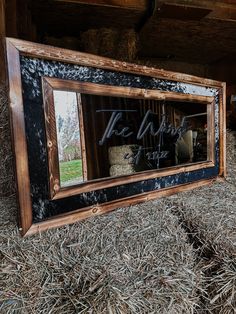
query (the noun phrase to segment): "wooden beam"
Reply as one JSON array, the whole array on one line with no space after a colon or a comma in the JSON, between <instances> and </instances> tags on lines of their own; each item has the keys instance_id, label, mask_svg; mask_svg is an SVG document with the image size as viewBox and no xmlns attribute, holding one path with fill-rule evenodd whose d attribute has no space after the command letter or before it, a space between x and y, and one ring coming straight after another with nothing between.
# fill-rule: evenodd
<instances>
[{"instance_id":1,"label":"wooden beam","mask_svg":"<svg viewBox=\"0 0 236 314\"><path fill-rule=\"evenodd\" d=\"M222 0L214 1L200 0L202 1L196 0L190 0L192 1L186 0L156 0L156 8L161 14L161 9L163 5L173 6L178 7L188 8L205 9L211 10L211 11L207 16L206 14L206 18L214 19L218 19L228 21L235 21L236 19L236 1L230 0Z\"/></svg>"},{"instance_id":2,"label":"wooden beam","mask_svg":"<svg viewBox=\"0 0 236 314\"><path fill-rule=\"evenodd\" d=\"M6 83L6 62L5 43L6 30L5 23L5 0L0 0L0 83L1 85L5 85Z\"/></svg>"},{"instance_id":3,"label":"wooden beam","mask_svg":"<svg viewBox=\"0 0 236 314\"><path fill-rule=\"evenodd\" d=\"M86 0L54 0L54 2L69 3L83 4L92 5L102 6L111 7L121 8L126 9L130 9L140 11L145 11L148 7L148 0Z\"/></svg>"},{"instance_id":4,"label":"wooden beam","mask_svg":"<svg viewBox=\"0 0 236 314\"><path fill-rule=\"evenodd\" d=\"M202 8L206 8L214 10L215 8L219 8L219 7L223 8L232 9L236 9L236 2L234 1L221 0L216 1L216 0L211 1L205 0L190 0L192 1L186 0L156 0L156 4L158 8L161 4L177 5L191 7Z\"/></svg>"},{"instance_id":5,"label":"wooden beam","mask_svg":"<svg viewBox=\"0 0 236 314\"><path fill-rule=\"evenodd\" d=\"M228 8L216 7L207 17L207 18L212 19L216 19L226 21L236 21L236 6L235 4L235 8Z\"/></svg>"}]
</instances>

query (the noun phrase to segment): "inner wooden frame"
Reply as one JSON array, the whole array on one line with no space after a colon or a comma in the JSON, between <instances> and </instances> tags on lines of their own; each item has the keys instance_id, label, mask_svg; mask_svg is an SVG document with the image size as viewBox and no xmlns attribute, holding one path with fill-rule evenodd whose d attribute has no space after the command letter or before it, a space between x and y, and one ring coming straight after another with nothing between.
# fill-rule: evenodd
<instances>
[{"instance_id":1,"label":"inner wooden frame","mask_svg":"<svg viewBox=\"0 0 236 314\"><path fill-rule=\"evenodd\" d=\"M214 126L214 97L208 96L202 96L190 94L183 94L175 92L169 92L136 88L125 87L104 85L93 83L72 81L53 78L43 77L42 81L47 140L50 197L53 199L59 199L98 189L110 187L127 183L134 182L171 175L182 172L214 167L215 163ZM55 110L54 106L53 93L55 90L76 92L79 98L79 94L86 94L102 96L108 96L128 98L173 101L193 102L194 104L199 103L206 105L207 119L208 124L207 141L208 148L207 153L207 161L203 162L189 163L166 168L162 169L158 169L139 172L131 175L124 175L117 177L108 177L89 181L72 186L64 187L60 187L60 176L58 152L58 146L56 132ZM81 141L83 162L86 166L86 146L83 127L83 117L79 109L79 118L81 125Z\"/></svg>"},{"instance_id":2,"label":"inner wooden frame","mask_svg":"<svg viewBox=\"0 0 236 314\"><path fill-rule=\"evenodd\" d=\"M13 147L15 158L16 176L18 191L18 198L20 213L20 230L23 236L32 234L78 221L86 218L108 212L118 207L127 206L156 198L173 194L182 191L186 191L200 186L207 185L216 180L222 180L226 174L226 121L225 117L226 107L226 84L222 82L197 77L180 73L171 72L139 65L123 62L60 48L52 47L12 38L6 38L9 84L9 92ZM20 59L21 55L30 57L70 63L71 64L93 67L108 70L116 71L172 81L185 83L217 89L219 97L219 129L216 131L219 132L219 167L218 176L206 179L202 179L189 183L147 192L137 195L127 197L102 204L98 204L56 216L45 221L34 223L33 218L30 181L28 160L28 156L23 104ZM181 167L178 172L185 171L185 167Z\"/></svg>"}]
</instances>

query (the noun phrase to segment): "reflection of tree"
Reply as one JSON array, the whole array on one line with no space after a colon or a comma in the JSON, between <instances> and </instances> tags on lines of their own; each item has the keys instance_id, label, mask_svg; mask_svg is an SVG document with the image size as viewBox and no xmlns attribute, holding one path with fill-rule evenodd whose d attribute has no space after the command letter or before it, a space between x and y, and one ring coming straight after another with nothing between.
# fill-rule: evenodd
<instances>
[{"instance_id":1,"label":"reflection of tree","mask_svg":"<svg viewBox=\"0 0 236 314\"><path fill-rule=\"evenodd\" d=\"M65 99L67 107L65 115L63 116L56 112L57 132L57 136L59 156L59 161L69 161L77 159L81 159L81 154L80 135L78 115L77 104L75 99L67 96Z\"/></svg>"},{"instance_id":2,"label":"reflection of tree","mask_svg":"<svg viewBox=\"0 0 236 314\"><path fill-rule=\"evenodd\" d=\"M63 119L59 114L57 117L57 126L60 133L62 128L63 123Z\"/></svg>"}]
</instances>

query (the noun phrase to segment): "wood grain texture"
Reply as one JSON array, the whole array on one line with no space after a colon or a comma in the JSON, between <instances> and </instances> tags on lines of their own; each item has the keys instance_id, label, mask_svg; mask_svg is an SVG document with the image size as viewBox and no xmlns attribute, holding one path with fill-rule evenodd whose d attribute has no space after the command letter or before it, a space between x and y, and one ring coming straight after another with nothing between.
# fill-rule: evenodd
<instances>
[{"instance_id":1,"label":"wood grain texture","mask_svg":"<svg viewBox=\"0 0 236 314\"><path fill-rule=\"evenodd\" d=\"M18 197L20 208L20 212L22 233L25 234L28 230L32 224L32 213L31 196L29 175L28 162L28 157L26 137L24 117L23 101L22 97L21 82L20 63L18 50L9 42L7 42L7 50L8 70L10 93L10 107L11 119L12 133L14 140L14 148L16 167L16 171L18 190Z\"/></svg>"},{"instance_id":2,"label":"wood grain texture","mask_svg":"<svg viewBox=\"0 0 236 314\"><path fill-rule=\"evenodd\" d=\"M134 197L128 197L121 200L115 201L110 202L103 205L96 205L87 208L83 211L75 211L71 213L61 215L54 218L41 223L37 223L32 225L28 232L23 235L25 236L29 236L39 232L42 232L52 228L55 228L63 226L67 224L71 224L85 219L91 217L110 212L119 207L125 207L137 204L154 199L170 195L200 187L211 184L218 179L211 179L209 180L203 180L189 184L181 185L174 188L167 188L160 191L155 191L147 193L142 194Z\"/></svg>"},{"instance_id":3,"label":"wood grain texture","mask_svg":"<svg viewBox=\"0 0 236 314\"><path fill-rule=\"evenodd\" d=\"M77 94L78 113L79 117L80 135L81 147L82 154L83 176L83 180L86 181L88 180L87 165L87 160L86 147L85 136L84 127L83 108L81 99L81 95L82 94L78 93Z\"/></svg>"},{"instance_id":4,"label":"wood grain texture","mask_svg":"<svg viewBox=\"0 0 236 314\"><path fill-rule=\"evenodd\" d=\"M188 9L191 9L192 15L199 10L205 11L205 13L202 17L209 19L218 19L224 21L236 21L236 1L212 1L200 0L202 1L194 0L189 1L187 0L175 0L169 1L161 0L157 0L156 3L158 9L161 13L163 7L164 8L167 4L174 11L179 10L180 14L180 19L183 18L184 20L184 15L186 14ZM191 20L193 17L186 17L186 18ZM200 20L201 16L197 19ZM182 12L182 17L181 15Z\"/></svg>"},{"instance_id":5,"label":"wood grain texture","mask_svg":"<svg viewBox=\"0 0 236 314\"><path fill-rule=\"evenodd\" d=\"M208 146L207 152L207 156L208 154L207 160L212 161L215 165L215 145L213 145L211 144L215 142L215 101L211 102L213 103L207 105L207 148Z\"/></svg>"},{"instance_id":6,"label":"wood grain texture","mask_svg":"<svg viewBox=\"0 0 236 314\"><path fill-rule=\"evenodd\" d=\"M236 8L236 4L234 0L216 0L212 1L204 0L190 0L192 1L186 0L156 0L157 6L158 6L164 3L173 4L183 6L190 6L198 8L209 8L214 10L216 8L223 8L234 9Z\"/></svg>"},{"instance_id":7,"label":"wood grain texture","mask_svg":"<svg viewBox=\"0 0 236 314\"><path fill-rule=\"evenodd\" d=\"M60 173L59 166L58 149L57 134L56 123L55 110L53 92L53 88L46 79L42 78L43 95L44 105L45 123L47 139L48 162L49 174L49 181L50 195L52 199L60 189Z\"/></svg>"},{"instance_id":8,"label":"wood grain texture","mask_svg":"<svg viewBox=\"0 0 236 314\"><path fill-rule=\"evenodd\" d=\"M53 78L47 78L47 80L53 89L65 89L69 91L75 91L81 93L96 95L122 97L127 97L141 99L150 99L170 101L180 101L198 103L208 104L214 102L214 97L210 96L204 96L193 94L183 94L176 92L163 91L146 89L126 87L105 85L93 83L81 82L72 81Z\"/></svg>"},{"instance_id":9,"label":"wood grain texture","mask_svg":"<svg viewBox=\"0 0 236 314\"><path fill-rule=\"evenodd\" d=\"M62 189L61 186L60 173L58 151L57 129L56 122L56 117L53 91L56 89L54 84L50 84L51 80L47 78L43 77L42 80L43 96L44 108L45 122L47 141L48 162L49 176L49 187L51 200L52 199L56 198L58 194L60 194ZM81 102L80 95L77 95L78 113L79 120L80 124L80 129L81 145L83 168L83 179L87 181L87 161L85 143L84 133L83 126L84 124L83 119ZM57 85L59 90L66 90L62 85Z\"/></svg>"},{"instance_id":10,"label":"wood grain texture","mask_svg":"<svg viewBox=\"0 0 236 314\"><path fill-rule=\"evenodd\" d=\"M214 19L224 21L231 22L235 23L236 21L236 4L235 2L234 7L232 6L231 8L226 6L221 6L215 7L213 11L206 17L209 19Z\"/></svg>"},{"instance_id":11,"label":"wood grain texture","mask_svg":"<svg viewBox=\"0 0 236 314\"><path fill-rule=\"evenodd\" d=\"M78 194L87 192L91 191L95 191L100 189L112 187L124 184L132 183L144 180L147 180L155 178L159 178L172 175L177 174L194 171L201 169L213 168L215 164L212 162L199 162L199 163L177 166L176 166L162 170L153 170L145 171L131 175L126 175L121 177L117 177L93 180L83 184L62 189L59 190L55 195L53 199L59 199L67 197L74 196Z\"/></svg>"},{"instance_id":12,"label":"wood grain texture","mask_svg":"<svg viewBox=\"0 0 236 314\"><path fill-rule=\"evenodd\" d=\"M220 108L219 112L220 128L220 168L219 175L225 177L227 173L227 168L226 170L227 165L226 156L226 83L225 83L220 91Z\"/></svg>"},{"instance_id":13,"label":"wood grain texture","mask_svg":"<svg viewBox=\"0 0 236 314\"><path fill-rule=\"evenodd\" d=\"M66 62L74 64L88 66L105 69L122 72L154 77L154 78L167 79L171 81L180 81L186 83L190 83L203 86L207 85L210 87L222 88L222 82L217 81L198 77L190 75L157 69L150 67L142 66L135 64L124 62L118 61L111 59L90 54L49 46L34 43L17 39L7 38L7 41L11 42L13 46L23 54L31 57L44 58L51 60Z\"/></svg>"}]
</instances>

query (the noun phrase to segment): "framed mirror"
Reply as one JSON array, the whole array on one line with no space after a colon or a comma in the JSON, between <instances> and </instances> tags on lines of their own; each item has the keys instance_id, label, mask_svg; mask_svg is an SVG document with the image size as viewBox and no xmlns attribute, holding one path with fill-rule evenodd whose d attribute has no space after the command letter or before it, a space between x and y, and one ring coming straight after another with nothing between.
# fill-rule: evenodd
<instances>
[{"instance_id":1,"label":"framed mirror","mask_svg":"<svg viewBox=\"0 0 236 314\"><path fill-rule=\"evenodd\" d=\"M52 199L60 198L100 188L162 176L169 171L174 174L179 172L181 168L188 170L212 167L215 161L214 156L215 145L214 140L214 97L209 96L187 95L170 92L165 92L134 88L107 86L99 84L79 82L72 82L59 79L43 77L43 83L44 103L49 162L50 192Z\"/></svg>"},{"instance_id":2,"label":"framed mirror","mask_svg":"<svg viewBox=\"0 0 236 314\"><path fill-rule=\"evenodd\" d=\"M112 210L120 206L124 206L189 189L223 178L225 174L225 87L224 83L122 62L72 51L55 48L14 39L8 39L7 43L12 125L16 165L16 172L21 219L22 234L27 235Z\"/></svg>"}]
</instances>

